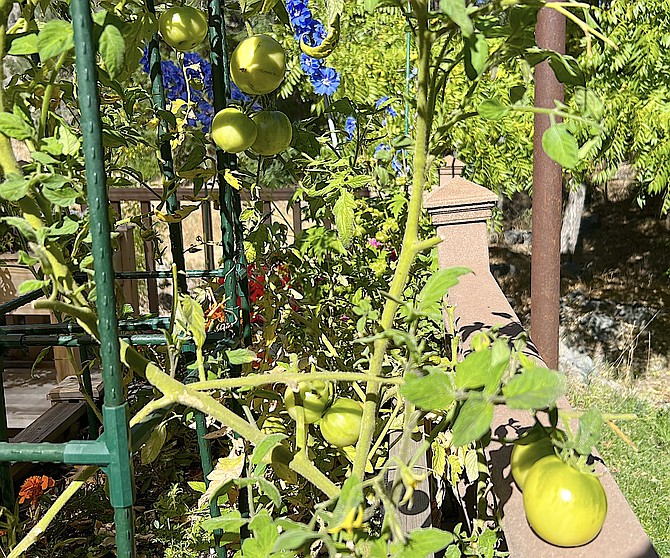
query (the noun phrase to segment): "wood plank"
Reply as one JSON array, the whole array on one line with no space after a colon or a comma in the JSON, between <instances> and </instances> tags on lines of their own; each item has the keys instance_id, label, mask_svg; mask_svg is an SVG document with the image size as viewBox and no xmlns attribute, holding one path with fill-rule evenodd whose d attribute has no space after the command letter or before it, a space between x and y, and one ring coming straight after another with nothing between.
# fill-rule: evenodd
<instances>
[{"instance_id":1,"label":"wood plank","mask_svg":"<svg viewBox=\"0 0 670 558\"><path fill-rule=\"evenodd\" d=\"M148 300L149 312L153 314L157 314L159 309L157 279L146 279L148 294ZM153 243L149 240L144 240L145 269L148 271L155 271L155 264L153 250ZM140 206L142 215L144 215L144 225L151 228L152 222L151 214L152 208L150 201L141 201Z\"/></svg>"},{"instance_id":2,"label":"wood plank","mask_svg":"<svg viewBox=\"0 0 670 558\"><path fill-rule=\"evenodd\" d=\"M84 397L79 388L78 378L74 375L66 378L48 392L47 397L52 403L67 401L85 401ZM93 397L94 401L100 401L104 391L101 373L97 372L92 372L91 377L93 392Z\"/></svg>"},{"instance_id":3,"label":"wood plank","mask_svg":"<svg viewBox=\"0 0 670 558\"><path fill-rule=\"evenodd\" d=\"M37 368L31 377L31 368L19 368L13 367L4 369L2 376L5 394L8 428L13 429L22 429L28 426L44 412L49 409L50 403L47 398L47 394L56 384L56 371L52 369Z\"/></svg>"}]
</instances>

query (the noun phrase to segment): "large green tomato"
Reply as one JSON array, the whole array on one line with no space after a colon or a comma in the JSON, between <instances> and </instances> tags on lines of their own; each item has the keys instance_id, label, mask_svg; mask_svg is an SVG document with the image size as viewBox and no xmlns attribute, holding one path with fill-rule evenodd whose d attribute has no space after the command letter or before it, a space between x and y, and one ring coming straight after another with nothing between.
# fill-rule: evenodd
<instances>
[{"instance_id":1,"label":"large green tomato","mask_svg":"<svg viewBox=\"0 0 670 558\"><path fill-rule=\"evenodd\" d=\"M205 40L208 30L208 23L207 18L204 13L194 8L186 6L168 8L159 18L159 25L160 33L166 43L178 51L191 51Z\"/></svg>"},{"instance_id":2,"label":"large green tomato","mask_svg":"<svg viewBox=\"0 0 670 558\"><path fill-rule=\"evenodd\" d=\"M213 119L211 133L212 140L223 150L230 153L238 153L246 150L253 144L257 136L257 130L256 125L253 120L237 108L229 107L218 112Z\"/></svg>"},{"instance_id":3,"label":"large green tomato","mask_svg":"<svg viewBox=\"0 0 670 558\"><path fill-rule=\"evenodd\" d=\"M249 37L240 42L231 55L230 64L231 77L240 90L250 95L263 95L274 91L283 81L286 68L285 54L280 44L269 36L260 34Z\"/></svg>"},{"instance_id":4,"label":"large green tomato","mask_svg":"<svg viewBox=\"0 0 670 558\"><path fill-rule=\"evenodd\" d=\"M352 399L346 398L338 398L323 416L319 424L322 436L328 442L337 447L342 447L355 445L358 441L363 410L361 403Z\"/></svg>"},{"instance_id":5,"label":"large green tomato","mask_svg":"<svg viewBox=\"0 0 670 558\"><path fill-rule=\"evenodd\" d=\"M522 438L515 442L511 455L511 471L514 479L520 490L523 490L526 477L531 467L541 458L554 454L554 447L551 440L548 436L536 436Z\"/></svg>"},{"instance_id":6,"label":"large green tomato","mask_svg":"<svg viewBox=\"0 0 670 558\"><path fill-rule=\"evenodd\" d=\"M553 454L543 458L533 465L526 476L523 495L524 510L529 523L535 533L547 542L562 547L574 547L586 544L593 540L601 530L607 513L607 500L605 492L598 478L591 474L580 471Z\"/></svg>"},{"instance_id":7,"label":"large green tomato","mask_svg":"<svg viewBox=\"0 0 670 558\"><path fill-rule=\"evenodd\" d=\"M300 397L304 411L305 421L308 425L317 421L321 418L326 407L330 402L332 397L332 386L329 382L325 382L318 380L308 382L300 382L298 386ZM285 390L284 401L288 413L293 420L297 420L297 412L295 406L295 392L289 387Z\"/></svg>"},{"instance_id":8,"label":"large green tomato","mask_svg":"<svg viewBox=\"0 0 670 558\"><path fill-rule=\"evenodd\" d=\"M256 140L251 147L253 151L264 156L273 156L285 150L291 144L292 136L292 126L288 117L282 111L262 111L251 116L256 124L258 131Z\"/></svg>"}]
</instances>

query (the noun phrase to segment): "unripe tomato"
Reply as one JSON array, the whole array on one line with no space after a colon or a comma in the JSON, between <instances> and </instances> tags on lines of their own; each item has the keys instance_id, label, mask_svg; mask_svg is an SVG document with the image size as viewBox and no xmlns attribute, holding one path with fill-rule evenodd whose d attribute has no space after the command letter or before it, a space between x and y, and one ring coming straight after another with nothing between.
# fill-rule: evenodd
<instances>
[{"instance_id":1,"label":"unripe tomato","mask_svg":"<svg viewBox=\"0 0 670 558\"><path fill-rule=\"evenodd\" d=\"M328 442L337 447L342 447L355 445L358 441L361 424L363 409L362 404L352 399L346 398L338 398L323 416L319 424L322 436Z\"/></svg>"},{"instance_id":2,"label":"unripe tomato","mask_svg":"<svg viewBox=\"0 0 670 558\"><path fill-rule=\"evenodd\" d=\"M231 55L230 64L231 77L240 90L247 94L256 95L268 94L276 89L283 81L286 68L285 52L279 43L267 35L259 34L247 38L240 42Z\"/></svg>"},{"instance_id":3,"label":"unripe tomato","mask_svg":"<svg viewBox=\"0 0 670 558\"><path fill-rule=\"evenodd\" d=\"M574 547L586 544L593 540L601 530L607 513L607 498L599 479L594 475L580 471L553 454L543 458L533 465L526 476L523 495L524 508L528 522L537 535L549 543L563 547Z\"/></svg>"},{"instance_id":4,"label":"unripe tomato","mask_svg":"<svg viewBox=\"0 0 670 558\"><path fill-rule=\"evenodd\" d=\"M252 115L252 119L255 123L258 131L256 141L252 144L251 149L257 153L264 156L273 156L285 150L290 146L292 138L292 126L288 117L282 111L262 111Z\"/></svg>"},{"instance_id":5,"label":"unripe tomato","mask_svg":"<svg viewBox=\"0 0 670 558\"><path fill-rule=\"evenodd\" d=\"M191 51L205 40L208 30L208 23L207 18L204 13L192 7L186 6L168 8L159 18L159 27L160 33L165 42L173 48L179 51Z\"/></svg>"},{"instance_id":6,"label":"unripe tomato","mask_svg":"<svg viewBox=\"0 0 670 558\"><path fill-rule=\"evenodd\" d=\"M551 440L548 436L539 436L535 435L522 438L515 442L511 455L511 469L512 475L519 489L523 491L526 477L531 467L541 458L554 454L554 447Z\"/></svg>"},{"instance_id":7,"label":"unripe tomato","mask_svg":"<svg viewBox=\"0 0 670 558\"><path fill-rule=\"evenodd\" d=\"M250 148L256 139L257 131L256 126L252 119L236 108L230 107L222 110L217 113L212 121L211 136L213 141L222 149L230 153L238 153Z\"/></svg>"},{"instance_id":8,"label":"unripe tomato","mask_svg":"<svg viewBox=\"0 0 670 558\"><path fill-rule=\"evenodd\" d=\"M321 418L326 407L330 402L332 397L332 386L329 382L325 382L318 380L308 382L300 382L298 386L306 423L311 424L317 421ZM297 420L297 412L295 406L295 392L289 387L285 390L284 401L288 413L293 420Z\"/></svg>"}]
</instances>

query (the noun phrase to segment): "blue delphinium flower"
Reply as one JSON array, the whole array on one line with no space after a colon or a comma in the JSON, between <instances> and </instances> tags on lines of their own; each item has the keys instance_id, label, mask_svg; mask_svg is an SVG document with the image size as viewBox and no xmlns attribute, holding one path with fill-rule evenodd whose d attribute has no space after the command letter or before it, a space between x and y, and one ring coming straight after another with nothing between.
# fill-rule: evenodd
<instances>
[{"instance_id":1,"label":"blue delphinium flower","mask_svg":"<svg viewBox=\"0 0 670 558\"><path fill-rule=\"evenodd\" d=\"M287 0L286 7L294 32L295 41L301 41L310 46L317 46L321 44L328 34L324 24L313 18L308 6L308 0ZM316 93L322 95L332 95L338 89L340 82L340 74L332 68L327 67L322 60L312 58L303 53L300 60L301 68L309 78Z\"/></svg>"},{"instance_id":2,"label":"blue delphinium flower","mask_svg":"<svg viewBox=\"0 0 670 558\"><path fill-rule=\"evenodd\" d=\"M382 105L386 105L384 108L387 113L392 117L396 117L397 113L390 103L386 104L389 100L389 96L384 96L375 102L375 108L379 109Z\"/></svg>"}]
</instances>

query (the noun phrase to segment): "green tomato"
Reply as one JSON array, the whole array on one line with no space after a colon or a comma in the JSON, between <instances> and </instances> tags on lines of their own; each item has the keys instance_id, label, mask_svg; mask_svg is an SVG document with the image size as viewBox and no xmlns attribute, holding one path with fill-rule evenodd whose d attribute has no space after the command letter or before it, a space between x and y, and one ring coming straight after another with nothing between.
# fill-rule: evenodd
<instances>
[{"instance_id":1,"label":"green tomato","mask_svg":"<svg viewBox=\"0 0 670 558\"><path fill-rule=\"evenodd\" d=\"M235 84L245 93L253 95L262 95L267 94L277 89L283 80L286 69L286 63L284 50L278 42L267 35L259 34L247 38L240 42L231 55L230 64L230 73Z\"/></svg>"},{"instance_id":2,"label":"green tomato","mask_svg":"<svg viewBox=\"0 0 670 558\"><path fill-rule=\"evenodd\" d=\"M363 406L360 402L347 398L338 398L323 416L319 424L320 430L324 439L331 444L337 447L354 446L358 441L361 424L363 410Z\"/></svg>"},{"instance_id":3,"label":"green tomato","mask_svg":"<svg viewBox=\"0 0 670 558\"><path fill-rule=\"evenodd\" d=\"M290 146L292 138L292 126L288 117L282 111L262 111L253 115L252 118L256 125L258 130L256 141L252 144L251 149L260 155L267 156L273 156L283 151Z\"/></svg>"},{"instance_id":4,"label":"green tomato","mask_svg":"<svg viewBox=\"0 0 670 558\"><path fill-rule=\"evenodd\" d=\"M311 424L319 420L322 416L325 409L330 402L332 397L332 386L329 382L325 382L318 380L308 382L300 382L298 385L300 397L304 411L305 423ZM285 390L284 401L288 413L293 420L297 420L297 411L295 407L295 392L289 387Z\"/></svg>"},{"instance_id":5,"label":"green tomato","mask_svg":"<svg viewBox=\"0 0 670 558\"><path fill-rule=\"evenodd\" d=\"M211 134L212 140L223 150L230 153L238 153L244 151L250 147L256 139L257 133L256 125L253 120L237 108L229 107L218 112L215 116L212 123Z\"/></svg>"},{"instance_id":6,"label":"green tomato","mask_svg":"<svg viewBox=\"0 0 670 558\"><path fill-rule=\"evenodd\" d=\"M526 438L522 438L515 442L511 455L511 469L512 475L519 489L523 491L525 480L531 467L541 458L554 454L554 447L552 441L548 436L545 435L540 437L536 436L529 436Z\"/></svg>"},{"instance_id":7,"label":"green tomato","mask_svg":"<svg viewBox=\"0 0 670 558\"><path fill-rule=\"evenodd\" d=\"M593 540L601 530L607 513L607 498L599 479L594 475L580 471L553 454L538 460L530 469L525 480L523 500L527 520L535 533L548 543L563 547L574 547L586 544Z\"/></svg>"},{"instance_id":8,"label":"green tomato","mask_svg":"<svg viewBox=\"0 0 670 558\"><path fill-rule=\"evenodd\" d=\"M159 27L160 33L165 42L173 48L179 51L191 51L205 40L208 30L208 23L207 18L204 13L194 8L186 6L168 8L159 18Z\"/></svg>"}]
</instances>

